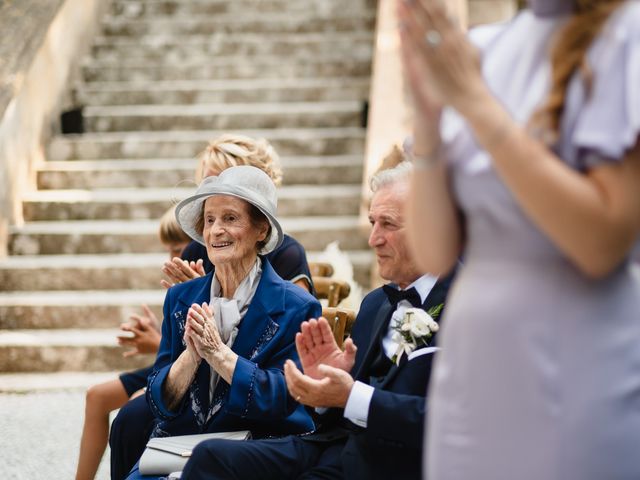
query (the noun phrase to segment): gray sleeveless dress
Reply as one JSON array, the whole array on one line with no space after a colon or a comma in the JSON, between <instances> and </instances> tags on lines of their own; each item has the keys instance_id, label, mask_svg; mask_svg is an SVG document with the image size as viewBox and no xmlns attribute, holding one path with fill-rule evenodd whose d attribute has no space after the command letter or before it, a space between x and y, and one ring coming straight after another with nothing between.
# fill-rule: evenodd
<instances>
[{"instance_id":1,"label":"gray sleeveless dress","mask_svg":"<svg viewBox=\"0 0 640 480\"><path fill-rule=\"evenodd\" d=\"M451 293L439 340L441 347L429 393L425 469L427 480L640 480L640 268L628 261L605 279L591 280L582 275L525 215L493 169L489 158L476 144L469 129L455 113L447 111L442 126L455 200L464 214L467 239L464 262ZM617 161L635 144L640 130L640 1L627 2L612 18L588 54L597 80L589 102L580 82L571 82L557 153L570 167L582 171L601 162ZM473 36L483 50L483 71L489 85L515 119L523 125L545 97L549 84L548 40L567 17L538 17L526 10L505 25L478 30Z\"/></svg>"}]
</instances>

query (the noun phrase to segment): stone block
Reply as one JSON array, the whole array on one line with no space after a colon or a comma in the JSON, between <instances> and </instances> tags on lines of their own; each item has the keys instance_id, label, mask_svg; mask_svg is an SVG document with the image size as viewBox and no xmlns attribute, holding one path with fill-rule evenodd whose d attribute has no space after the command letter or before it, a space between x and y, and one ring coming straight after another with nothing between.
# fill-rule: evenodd
<instances>
[{"instance_id":1,"label":"stone block","mask_svg":"<svg viewBox=\"0 0 640 480\"><path fill-rule=\"evenodd\" d=\"M81 102L86 105L106 106L111 105L172 105L249 103L280 102L342 101L349 100L365 101L369 95L369 81L368 77L346 78L316 78L310 77L291 79L246 79L193 81L193 80L155 82L151 85L147 82L95 82L81 86L78 95Z\"/></svg>"},{"instance_id":2,"label":"stone block","mask_svg":"<svg viewBox=\"0 0 640 480\"><path fill-rule=\"evenodd\" d=\"M351 0L347 2L341 0L193 0L119 0L112 2L111 11L114 16L131 19L146 18L157 16L171 17L176 16L195 16L227 14L244 15L248 12L276 13L285 11L294 12L313 12L319 14L326 14L348 12L375 12L374 2L363 0Z\"/></svg>"},{"instance_id":3,"label":"stone block","mask_svg":"<svg viewBox=\"0 0 640 480\"><path fill-rule=\"evenodd\" d=\"M192 159L124 160L110 160L47 162L43 168L37 172L37 185L40 190L138 188L195 188L194 175L196 160ZM283 157L281 161L284 171L283 185L353 185L361 183L362 175L362 156L356 155L319 157Z\"/></svg>"},{"instance_id":4,"label":"stone block","mask_svg":"<svg viewBox=\"0 0 640 480\"><path fill-rule=\"evenodd\" d=\"M277 57L260 57L251 62L240 62L234 57L213 58L206 62L187 63L183 62L171 64L132 61L108 62L92 60L86 63L82 69L84 79L88 82L145 82L187 80L208 80L261 78L280 79L330 77L369 77L371 70L370 59L355 59L339 55L322 58L316 57L305 58L304 60L284 59Z\"/></svg>"},{"instance_id":5,"label":"stone block","mask_svg":"<svg viewBox=\"0 0 640 480\"><path fill-rule=\"evenodd\" d=\"M205 62L218 57L233 56L249 63L263 56L279 56L303 60L310 56L326 55L341 51L344 57L361 59L372 58L373 35L368 31L359 32L332 32L330 36L324 33L263 34L239 33L225 33L219 32L203 35L191 35L175 36L157 33L137 38L105 36L94 41L92 58L102 61L118 61L122 59L168 64L175 64L187 60L191 63Z\"/></svg>"},{"instance_id":6,"label":"stone block","mask_svg":"<svg viewBox=\"0 0 640 480\"><path fill-rule=\"evenodd\" d=\"M49 145L48 160L70 160L74 159L89 160L126 158L131 159L166 158L194 158L207 144L210 139L215 138L223 131L189 131L179 132L173 131L159 132L106 133L60 136L53 139ZM270 141L278 153L283 156L304 155L316 156L327 155L362 154L364 150L364 129L350 127L337 129L323 129L239 130L235 132L250 136L266 138Z\"/></svg>"},{"instance_id":7,"label":"stone block","mask_svg":"<svg viewBox=\"0 0 640 480\"><path fill-rule=\"evenodd\" d=\"M104 18L102 24L102 31L104 35L126 36L137 37L155 34L160 31L165 35L179 36L184 35L194 35L248 33L268 34L321 32L325 33L342 32L372 31L375 27L375 15L367 12L360 12L341 14L318 14L312 11L305 12L251 13L240 16L235 14L224 14L212 16L208 18L185 16L175 16L171 18L155 17L131 20L115 16Z\"/></svg>"},{"instance_id":8,"label":"stone block","mask_svg":"<svg viewBox=\"0 0 640 480\"><path fill-rule=\"evenodd\" d=\"M166 291L156 286L153 290L134 289L100 291L83 289L82 291L74 290L59 291L37 290L18 292L0 293L0 330L43 329L116 329L123 323L127 323L131 314L141 312L141 305L146 304L154 311L158 319L162 320L162 306ZM97 273L108 278L117 267L105 268ZM67 276L68 270L60 267L58 275Z\"/></svg>"},{"instance_id":9,"label":"stone block","mask_svg":"<svg viewBox=\"0 0 640 480\"><path fill-rule=\"evenodd\" d=\"M361 124L362 106L361 102L352 102L276 103L247 104L169 105L87 107L84 114L86 129L90 132L144 131L173 130L201 130L205 129L228 130L255 128L273 129L284 128L326 128L357 127Z\"/></svg>"}]
</instances>

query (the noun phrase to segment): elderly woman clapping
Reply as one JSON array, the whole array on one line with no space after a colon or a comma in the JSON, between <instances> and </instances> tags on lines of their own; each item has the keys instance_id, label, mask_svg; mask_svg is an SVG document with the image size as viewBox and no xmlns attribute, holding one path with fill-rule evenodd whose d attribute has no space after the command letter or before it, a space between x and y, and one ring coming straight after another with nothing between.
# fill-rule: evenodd
<instances>
[{"instance_id":1,"label":"elderly woman clapping","mask_svg":"<svg viewBox=\"0 0 640 480\"><path fill-rule=\"evenodd\" d=\"M209 275L169 288L165 302L162 339L158 356L148 383L147 399L158 421L152 435L160 436L249 429L254 437L306 432L313 429L313 423L304 408L288 395L282 369L286 358L297 359L294 338L304 320L321 315L321 306L310 294L280 278L262 255L272 251L282 240L282 229L275 216L276 200L275 185L263 171L250 165L228 168L217 177L206 178L193 196L180 203L175 211L178 221L187 234L206 246L208 256L216 268ZM135 468L130 478L136 478L138 472Z\"/></svg>"}]
</instances>

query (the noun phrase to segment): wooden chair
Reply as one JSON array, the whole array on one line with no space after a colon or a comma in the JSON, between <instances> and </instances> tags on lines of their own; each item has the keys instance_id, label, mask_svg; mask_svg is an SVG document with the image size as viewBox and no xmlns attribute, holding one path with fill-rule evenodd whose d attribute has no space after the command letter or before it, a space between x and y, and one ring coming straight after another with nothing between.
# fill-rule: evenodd
<instances>
[{"instance_id":1,"label":"wooden chair","mask_svg":"<svg viewBox=\"0 0 640 480\"><path fill-rule=\"evenodd\" d=\"M333 332L337 344L342 349L344 340L350 335L356 316L356 312L352 310L332 307L324 307L321 314L326 318Z\"/></svg>"},{"instance_id":2,"label":"wooden chair","mask_svg":"<svg viewBox=\"0 0 640 480\"><path fill-rule=\"evenodd\" d=\"M308 263L310 271L312 277L329 277L333 275L334 271L333 267L330 263L318 262L310 262Z\"/></svg>"},{"instance_id":3,"label":"wooden chair","mask_svg":"<svg viewBox=\"0 0 640 480\"><path fill-rule=\"evenodd\" d=\"M335 279L324 277L312 277L317 299L326 299L328 303L327 306L332 307L337 307L339 303L349 295L350 291L350 286L347 282Z\"/></svg>"}]
</instances>

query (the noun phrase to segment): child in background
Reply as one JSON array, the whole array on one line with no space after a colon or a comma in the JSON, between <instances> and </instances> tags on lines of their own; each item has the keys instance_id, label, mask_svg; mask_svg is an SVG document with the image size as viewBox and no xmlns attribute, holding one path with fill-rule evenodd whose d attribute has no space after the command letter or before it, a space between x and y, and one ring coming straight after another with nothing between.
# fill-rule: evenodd
<instances>
[{"instance_id":1,"label":"child in background","mask_svg":"<svg viewBox=\"0 0 640 480\"><path fill-rule=\"evenodd\" d=\"M107 445L109 430L109 414L123 405L130 399L142 393L152 366L134 371L124 373L117 379L91 386L87 391L85 406L85 417L76 476L76 480L90 480L94 478ZM120 328L127 334L118 336L118 344L132 348L122 354L126 357L132 357L141 354L155 354L158 350L161 337L159 320L147 305L142 305L143 315L131 314L129 323L122 324ZM175 219L175 206L171 206L160 219L159 238L171 258L179 257L191 239L185 234ZM201 261L190 262L193 269L204 274Z\"/></svg>"}]
</instances>

